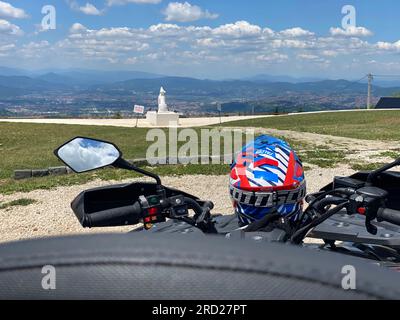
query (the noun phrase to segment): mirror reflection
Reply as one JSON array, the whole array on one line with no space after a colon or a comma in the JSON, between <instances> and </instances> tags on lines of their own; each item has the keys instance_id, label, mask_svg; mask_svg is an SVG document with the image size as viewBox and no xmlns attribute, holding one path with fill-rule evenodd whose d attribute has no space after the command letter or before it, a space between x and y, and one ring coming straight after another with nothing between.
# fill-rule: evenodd
<instances>
[{"instance_id":1,"label":"mirror reflection","mask_svg":"<svg viewBox=\"0 0 400 320\"><path fill-rule=\"evenodd\" d=\"M112 164L119 159L121 155L118 149L113 144L87 138L77 138L62 146L57 152L58 157L68 165L73 171L80 173L104 167Z\"/></svg>"}]
</instances>

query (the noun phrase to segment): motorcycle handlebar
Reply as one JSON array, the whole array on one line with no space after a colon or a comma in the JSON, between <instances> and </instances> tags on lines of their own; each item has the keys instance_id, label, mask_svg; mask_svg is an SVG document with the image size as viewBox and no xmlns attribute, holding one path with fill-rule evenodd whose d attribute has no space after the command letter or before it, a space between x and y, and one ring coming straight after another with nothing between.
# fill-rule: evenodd
<instances>
[{"instance_id":1,"label":"motorcycle handlebar","mask_svg":"<svg viewBox=\"0 0 400 320\"><path fill-rule=\"evenodd\" d=\"M96 212L92 214L87 214L82 224L85 227L91 228L94 227L108 227L124 225L133 225L139 223L142 210L138 201L132 205L107 210Z\"/></svg>"},{"instance_id":2,"label":"motorcycle handlebar","mask_svg":"<svg viewBox=\"0 0 400 320\"><path fill-rule=\"evenodd\" d=\"M377 213L377 219L379 222L384 221L400 226L400 211L386 208L380 208Z\"/></svg>"},{"instance_id":3,"label":"motorcycle handlebar","mask_svg":"<svg viewBox=\"0 0 400 320\"><path fill-rule=\"evenodd\" d=\"M142 208L139 202L137 202L132 205L105 210L89 214L85 214L81 222L82 226L86 228L101 227L108 227L128 225L132 225L140 223L140 219L142 218ZM206 202L201 206L198 202L193 199L185 197L184 200L188 207L194 210L196 217L204 217L202 216L210 211L214 206L212 202Z\"/></svg>"}]
</instances>

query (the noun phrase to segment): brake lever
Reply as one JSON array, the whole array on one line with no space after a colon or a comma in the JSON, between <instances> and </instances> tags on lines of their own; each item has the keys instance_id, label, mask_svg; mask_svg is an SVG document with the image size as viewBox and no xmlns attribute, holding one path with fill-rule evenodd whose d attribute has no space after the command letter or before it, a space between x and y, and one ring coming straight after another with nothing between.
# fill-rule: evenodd
<instances>
[{"instance_id":1,"label":"brake lever","mask_svg":"<svg viewBox=\"0 0 400 320\"><path fill-rule=\"evenodd\" d=\"M208 201L204 203L202 207L203 209L201 214L196 218L195 222L195 226L199 228L201 230L206 233L216 233L216 231L214 227L214 224L211 218L211 211L214 207L213 203Z\"/></svg>"},{"instance_id":2,"label":"brake lever","mask_svg":"<svg viewBox=\"0 0 400 320\"><path fill-rule=\"evenodd\" d=\"M373 218L371 215L367 214L366 217L365 221L365 225L367 230L370 234L375 235L377 234L378 228L370 222L376 218L376 214Z\"/></svg>"},{"instance_id":3,"label":"brake lever","mask_svg":"<svg viewBox=\"0 0 400 320\"><path fill-rule=\"evenodd\" d=\"M378 228L371 222L376 219L379 208L385 205L387 194L385 190L380 189L376 187L364 187L359 189L358 189L354 195L350 197L351 203L351 213L356 213L365 216L365 225L366 229L370 234L375 235L377 234Z\"/></svg>"}]
</instances>

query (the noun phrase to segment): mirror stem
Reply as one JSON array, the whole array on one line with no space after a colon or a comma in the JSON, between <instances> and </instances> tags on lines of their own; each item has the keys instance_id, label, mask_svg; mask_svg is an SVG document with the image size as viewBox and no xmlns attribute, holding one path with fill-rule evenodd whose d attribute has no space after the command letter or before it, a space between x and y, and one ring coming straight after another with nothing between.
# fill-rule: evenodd
<instances>
[{"instance_id":1,"label":"mirror stem","mask_svg":"<svg viewBox=\"0 0 400 320\"><path fill-rule=\"evenodd\" d=\"M371 184L375 177L382 173L383 172L392 168L396 166L400 165L400 158L399 158L393 162L386 165L374 171L371 171L368 176L366 182L369 184Z\"/></svg>"},{"instance_id":2,"label":"mirror stem","mask_svg":"<svg viewBox=\"0 0 400 320\"><path fill-rule=\"evenodd\" d=\"M155 179L157 184L157 185L161 186L162 185L161 180L159 176L153 173L139 168L133 165L129 162L123 159L124 158L120 158L112 165L118 168L134 171L144 175Z\"/></svg>"}]
</instances>

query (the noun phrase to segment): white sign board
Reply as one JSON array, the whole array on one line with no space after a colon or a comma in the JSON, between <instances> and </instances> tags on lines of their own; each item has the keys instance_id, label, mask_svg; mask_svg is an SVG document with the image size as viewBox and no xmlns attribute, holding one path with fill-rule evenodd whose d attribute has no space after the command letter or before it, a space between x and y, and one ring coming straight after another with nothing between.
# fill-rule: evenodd
<instances>
[{"instance_id":1,"label":"white sign board","mask_svg":"<svg viewBox=\"0 0 400 320\"><path fill-rule=\"evenodd\" d=\"M138 105L134 105L134 113L143 114L144 114L144 106Z\"/></svg>"}]
</instances>

